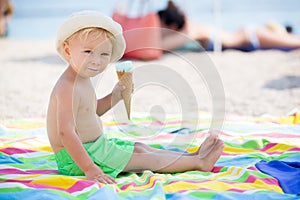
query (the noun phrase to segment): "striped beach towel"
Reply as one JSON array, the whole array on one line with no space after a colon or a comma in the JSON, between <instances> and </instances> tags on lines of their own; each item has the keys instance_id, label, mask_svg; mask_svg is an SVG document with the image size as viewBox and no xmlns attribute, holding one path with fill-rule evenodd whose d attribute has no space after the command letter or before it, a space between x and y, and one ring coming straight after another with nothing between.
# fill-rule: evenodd
<instances>
[{"instance_id":1,"label":"striped beach towel","mask_svg":"<svg viewBox=\"0 0 300 200\"><path fill-rule=\"evenodd\" d=\"M286 192L278 177L259 169L257 163L274 161L285 163L300 162L300 135L299 114L295 113L294 115L280 118L264 117L257 118L232 116L227 119L220 134L225 143L225 147L221 157L216 164L212 172L191 171L183 173L166 174L156 173L147 170L140 173L125 173L118 176L116 184L112 185L98 184L81 176L66 176L58 174L55 159L47 138L45 119L7 120L0 121L0 199L111 199L238 199L299 199L296 193ZM120 123L109 117L103 119L105 132L108 137L116 137L144 142L156 148L167 149L183 152L195 152L207 135L210 125L210 119L208 115L201 115L196 129L191 130L183 125L181 118L177 116L171 117L162 122L142 114L133 119L133 124ZM154 123L160 128L153 132Z\"/></svg>"}]
</instances>

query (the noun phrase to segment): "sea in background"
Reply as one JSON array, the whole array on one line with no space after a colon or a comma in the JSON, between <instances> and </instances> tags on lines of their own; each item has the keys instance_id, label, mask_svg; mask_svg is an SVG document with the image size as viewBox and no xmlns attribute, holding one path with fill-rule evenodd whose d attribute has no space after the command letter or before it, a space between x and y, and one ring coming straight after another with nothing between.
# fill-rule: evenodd
<instances>
[{"instance_id":1,"label":"sea in background","mask_svg":"<svg viewBox=\"0 0 300 200\"><path fill-rule=\"evenodd\" d=\"M14 14L9 23L9 38L24 39L54 39L57 28L61 24L63 20L73 12L81 10L97 10L111 16L117 6L127 4L131 15L136 15L150 11L156 11L165 7L168 0L111 0L107 1L103 0L85 0L81 1L67 0L12 0L15 10ZM220 4L217 10L219 10L216 21L216 16L214 12L215 5L213 0L174 0L188 16L193 21L201 23L205 23L216 24L220 27L230 30L235 30L250 25L262 25L269 21L275 21L281 24L292 26L294 33L300 33L300 0L256 0L219 0ZM147 2L143 10L138 4L141 2Z\"/></svg>"}]
</instances>

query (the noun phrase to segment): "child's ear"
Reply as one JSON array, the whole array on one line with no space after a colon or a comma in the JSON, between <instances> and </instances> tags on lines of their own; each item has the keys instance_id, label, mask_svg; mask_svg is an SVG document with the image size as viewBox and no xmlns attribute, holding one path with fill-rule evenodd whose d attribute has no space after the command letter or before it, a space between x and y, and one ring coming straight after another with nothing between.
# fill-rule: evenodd
<instances>
[{"instance_id":1,"label":"child's ear","mask_svg":"<svg viewBox=\"0 0 300 200\"><path fill-rule=\"evenodd\" d=\"M63 48L65 56L69 61L70 58L70 51L69 44L66 42L63 43Z\"/></svg>"}]
</instances>

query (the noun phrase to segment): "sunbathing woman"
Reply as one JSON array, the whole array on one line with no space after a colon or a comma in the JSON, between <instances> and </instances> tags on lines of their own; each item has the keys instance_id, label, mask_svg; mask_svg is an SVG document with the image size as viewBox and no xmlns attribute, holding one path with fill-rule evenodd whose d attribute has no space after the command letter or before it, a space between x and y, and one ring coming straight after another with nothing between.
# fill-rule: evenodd
<instances>
[{"instance_id":1,"label":"sunbathing woman","mask_svg":"<svg viewBox=\"0 0 300 200\"><path fill-rule=\"evenodd\" d=\"M300 35L292 34L285 30L279 29L278 26L274 29L274 24L261 27L249 27L236 31L231 31L221 30L209 25L197 24L190 22L182 11L171 1L169 0L167 8L158 12L161 23L161 27L166 28L162 32L162 47L166 50L170 50L182 47L189 41L194 40L199 42L204 49L208 51L213 50L214 44L214 39L218 38L222 46L222 49L236 49L246 51L250 51L260 49L273 49L290 50L300 48ZM184 34L188 37L184 37L182 34L176 34L177 31ZM173 31L168 31L167 29L175 30Z\"/></svg>"},{"instance_id":2,"label":"sunbathing woman","mask_svg":"<svg viewBox=\"0 0 300 200\"><path fill-rule=\"evenodd\" d=\"M9 0L0 0L0 37L2 36L6 36L8 32L7 28L7 24L10 18L13 13L13 7Z\"/></svg>"}]
</instances>

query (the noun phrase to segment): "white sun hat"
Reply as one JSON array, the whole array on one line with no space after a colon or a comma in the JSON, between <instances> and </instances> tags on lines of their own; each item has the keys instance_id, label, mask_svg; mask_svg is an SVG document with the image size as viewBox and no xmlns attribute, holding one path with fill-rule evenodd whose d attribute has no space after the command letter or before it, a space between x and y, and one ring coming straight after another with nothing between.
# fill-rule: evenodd
<instances>
[{"instance_id":1,"label":"white sun hat","mask_svg":"<svg viewBox=\"0 0 300 200\"><path fill-rule=\"evenodd\" d=\"M56 48L60 56L66 61L66 59L63 48L63 44L66 39L76 32L84 28L95 27L101 28L106 30L111 33L114 37L113 49L112 51L111 62L119 60L123 56L126 46L125 40L122 34L122 27L116 22L111 18L99 12L95 11L81 11L73 14L66 20L62 23L57 32L56 39Z\"/></svg>"}]
</instances>

